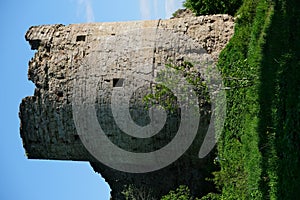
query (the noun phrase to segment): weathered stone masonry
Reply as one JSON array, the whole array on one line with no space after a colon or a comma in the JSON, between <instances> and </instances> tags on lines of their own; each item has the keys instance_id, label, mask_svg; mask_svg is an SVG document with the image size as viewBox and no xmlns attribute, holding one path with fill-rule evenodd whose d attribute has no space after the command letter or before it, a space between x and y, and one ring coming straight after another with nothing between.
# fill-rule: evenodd
<instances>
[{"instance_id":1,"label":"weathered stone masonry","mask_svg":"<svg viewBox=\"0 0 300 200\"><path fill-rule=\"evenodd\" d=\"M211 185L206 183L205 188L205 163L209 161L210 157L200 160L197 155L201 143L200 139L205 132L209 121L200 122L199 138L187 152L177 161L164 169L144 174L133 174L116 171L96 161L84 147L76 131L72 114L72 100L73 82L82 60L95 50L95 42L107 37L114 37L128 33L132 30L137 29L151 28L168 29L185 34L192 38L216 60L220 52L228 42L233 33L234 19L227 15L214 15L207 16L178 18L169 20L162 20L106 23L74 24L66 26L62 25L44 25L31 27L26 34L26 40L30 43L32 50L37 50L35 55L29 63L28 77L36 86L34 96L26 97L20 105L21 135L28 158L33 159L45 159L89 161L96 172L100 173L109 184L112 190L111 194L113 199L123 199L122 191L124 191L129 184L140 190L147 190L153 197L157 198L182 184L188 185L194 194L202 195L211 190ZM99 92L99 103L107 105L104 95L109 95L109 91L124 72L136 73L140 70L134 67L136 60L130 60L130 54L120 58L107 58L115 61L115 65L103 69L104 74L100 82L103 91L102 96ZM111 138L116 144L133 151L140 148L140 142L133 142L132 138L126 138L115 131ZM155 57L155 66L160 64L161 60L166 61L170 56L168 52L157 54L145 51L140 53L147 58ZM167 142L158 137L150 141L140 150L145 151L158 148ZM115 130L113 125L108 125L107 130ZM117 47L111 47L110 51ZM100 121L103 116L99 115ZM168 129L172 129L172 125Z\"/></svg>"}]
</instances>

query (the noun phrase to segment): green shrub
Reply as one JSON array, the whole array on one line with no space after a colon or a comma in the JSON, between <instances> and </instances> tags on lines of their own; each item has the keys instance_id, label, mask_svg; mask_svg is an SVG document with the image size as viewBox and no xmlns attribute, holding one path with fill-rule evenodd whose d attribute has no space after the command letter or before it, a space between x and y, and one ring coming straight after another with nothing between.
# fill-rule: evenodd
<instances>
[{"instance_id":1,"label":"green shrub","mask_svg":"<svg viewBox=\"0 0 300 200\"><path fill-rule=\"evenodd\" d=\"M234 15L242 4L243 2L243 0L228 0L230 1L222 0L187 0L184 2L184 6L189 9L193 11L196 15L218 14L227 14Z\"/></svg>"},{"instance_id":2,"label":"green shrub","mask_svg":"<svg viewBox=\"0 0 300 200\"><path fill-rule=\"evenodd\" d=\"M170 63L165 66L166 68L158 72L156 79L157 83L158 81L164 84L157 84L153 87L153 93L147 95L143 98L144 102L148 108L154 105L159 105L163 107L166 111L170 111L172 113L178 111L177 98L168 87L164 85L165 84L175 87L179 86L181 80L177 77L184 77L188 84L193 87L194 91L198 98L198 103L200 107L200 112L204 112L210 109L210 98L208 93L208 89L206 83L202 79L200 73L196 69L192 63L187 61L182 62L184 63L178 65ZM190 98L188 103L189 105L193 105L197 102L193 102ZM181 85L183 90L187 90L189 87Z\"/></svg>"},{"instance_id":3,"label":"green shrub","mask_svg":"<svg viewBox=\"0 0 300 200\"><path fill-rule=\"evenodd\" d=\"M219 200L220 198L220 194L210 193L205 196L200 199L202 200Z\"/></svg>"},{"instance_id":4,"label":"green shrub","mask_svg":"<svg viewBox=\"0 0 300 200\"><path fill-rule=\"evenodd\" d=\"M132 185L127 185L129 186L126 186L124 191L122 191L122 193L125 199L128 200L154 200L157 198L153 197L153 191L151 190L148 189L150 188L142 187L138 188Z\"/></svg>"},{"instance_id":5,"label":"green shrub","mask_svg":"<svg viewBox=\"0 0 300 200\"><path fill-rule=\"evenodd\" d=\"M188 187L183 185L179 186L175 191L172 190L166 195L161 198L161 200L191 200L193 199L190 193L190 191Z\"/></svg>"}]
</instances>

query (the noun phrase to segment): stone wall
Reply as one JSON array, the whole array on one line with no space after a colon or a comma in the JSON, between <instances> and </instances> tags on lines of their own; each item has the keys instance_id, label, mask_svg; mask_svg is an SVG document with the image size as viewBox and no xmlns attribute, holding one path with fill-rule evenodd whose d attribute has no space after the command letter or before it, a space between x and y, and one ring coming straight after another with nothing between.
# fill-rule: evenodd
<instances>
[{"instance_id":1,"label":"stone wall","mask_svg":"<svg viewBox=\"0 0 300 200\"><path fill-rule=\"evenodd\" d=\"M30 44L32 49L36 51L35 55L29 63L28 78L33 81L36 87L34 95L23 99L20 108L21 127L20 132L28 158L33 159L48 159L89 161L95 170L101 174L109 184L112 190L111 194L113 199L124 199L122 192L130 185L140 191L145 190L156 199L181 184L189 185L193 193L200 196L212 190L212 185L205 182L207 164L211 161L211 154L204 159L197 158L201 142L208 126L209 120L202 120L195 142L181 158L164 169L152 172L140 174L122 172L106 166L98 161L86 148L83 144L74 123L72 106L74 87L74 79L78 78L78 73L86 64L86 59L90 57L97 58L95 71L88 71L88 76L96 75L99 81L94 85L97 89L98 115L99 123L106 125L107 135L115 144L130 151L149 151L159 148L167 143L174 136L170 134L166 137L161 135L144 143L134 138L125 136L118 129L117 125L111 122L114 118L109 114L110 107L109 98L117 80L125 79L124 88L127 82L135 82L134 78L127 78L135 75L152 76L170 60L179 62L183 59L179 52L161 50L150 38L162 38L161 33L170 32L187 36L199 45L204 59L208 54L215 62L221 50L222 50L228 42L233 33L234 22L232 17L227 15L206 16L178 18L167 20L104 23L74 24L66 26L62 25L44 25L31 27L26 34L26 39ZM142 103L141 98L151 87L134 94L131 115L138 121L143 114L143 109L132 109ZM171 121L164 129L166 133L171 133L173 128L176 132L176 122L179 118L170 115ZM143 47L133 52L135 46ZM150 120L145 117L143 121ZM141 67L141 63L146 65Z\"/></svg>"}]
</instances>

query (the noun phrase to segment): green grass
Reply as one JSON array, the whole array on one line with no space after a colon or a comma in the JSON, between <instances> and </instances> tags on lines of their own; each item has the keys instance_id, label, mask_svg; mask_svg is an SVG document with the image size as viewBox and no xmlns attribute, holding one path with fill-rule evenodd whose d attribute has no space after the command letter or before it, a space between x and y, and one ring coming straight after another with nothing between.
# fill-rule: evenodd
<instances>
[{"instance_id":1,"label":"green grass","mask_svg":"<svg viewBox=\"0 0 300 200\"><path fill-rule=\"evenodd\" d=\"M259 76L260 72L260 63L262 59L262 49L265 43L265 32L268 27L272 13L272 4L267 1L251 0L253 1L245 1L237 14L238 18L235 29L235 33L230 42L220 56L218 66L222 72L227 90L227 116L223 133L218 143L218 154L220 158L221 171L215 173L215 181L221 192L220 199L260 199L263 195L260 189L261 162L262 158L259 147L259 135L257 131L259 120L259 92L260 80Z\"/></svg>"},{"instance_id":2,"label":"green grass","mask_svg":"<svg viewBox=\"0 0 300 200\"><path fill-rule=\"evenodd\" d=\"M263 52L264 58L261 64L262 68L260 76L262 81L259 92L260 98L260 121L259 125L260 141L260 147L267 146L261 153L264 159L262 166L262 177L267 177L261 180L261 186L264 190L264 197L272 199L298 199L300 194L300 167L299 163L300 153L300 73L300 13L300 2L295 0L277 0L275 3L275 10L272 22L266 38L267 42Z\"/></svg>"},{"instance_id":3,"label":"green grass","mask_svg":"<svg viewBox=\"0 0 300 200\"><path fill-rule=\"evenodd\" d=\"M220 191L220 199L297 199L300 193L299 187L300 179L299 165L300 135L299 125L300 121L300 57L299 53L300 47L300 7L299 2L283 0L274 1L262 0L254 0L245 2L238 12L239 18L236 25L235 34L219 58L219 66L225 79L233 76L241 81L225 81L226 88L230 88L227 92L227 106L228 111L224 131L218 143L218 151L221 170L215 173L215 181Z\"/></svg>"}]
</instances>

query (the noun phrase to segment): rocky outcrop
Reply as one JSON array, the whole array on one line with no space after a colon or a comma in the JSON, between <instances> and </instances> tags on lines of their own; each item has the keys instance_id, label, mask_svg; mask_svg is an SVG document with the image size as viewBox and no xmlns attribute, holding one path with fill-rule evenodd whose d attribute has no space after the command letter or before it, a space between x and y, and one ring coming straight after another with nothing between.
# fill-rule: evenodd
<instances>
[{"instance_id":1,"label":"rocky outcrop","mask_svg":"<svg viewBox=\"0 0 300 200\"><path fill-rule=\"evenodd\" d=\"M164 127L163 132L168 134L160 134L147 141L126 136L113 121L109 99L112 90L116 87L122 86L125 78L124 86L135 79L127 78L133 75L146 75L153 76L158 68L162 66L171 59L179 62L183 59L179 52L161 50L155 42L149 40L153 35L157 38L166 38L159 41L165 45L172 37L159 35L165 32L184 35L193 40L199 47L203 56L210 55L215 62L220 52L228 42L233 33L234 22L232 17L227 15L208 16L177 18L169 20L162 20L127 22L101 23L62 25L44 25L31 27L26 34L26 39L30 44L32 49L36 51L35 55L29 63L28 77L36 86L34 96L24 98L20 106L20 113L21 125L20 132L28 158L33 159L48 159L89 161L96 172L100 173L109 184L112 190L111 194L113 199L124 199L123 192L130 187L137 191L156 199L170 190L182 185L188 185L193 194L201 196L212 190L213 186L205 181L212 154L203 159L198 159L198 152L209 123L209 114L203 117L200 123L198 133L191 147L176 161L164 168L146 173L131 173L113 169L98 161L85 146L75 124L72 104L74 100L74 82L82 68L89 67L86 59L93 55L98 66L89 71L87 77L97 76L99 81L93 85L98 91L96 96L97 114L99 122L107 133L107 137L117 145L131 152L147 152L156 150L167 144L174 136L178 128L177 121L180 117L170 117L170 123ZM142 104L142 98L147 88L134 93L132 97L131 114L136 122L145 125L149 119L142 109L132 109ZM150 64L145 67L141 66L141 62ZM152 48L145 48L153 42ZM140 49L132 50L141 44ZM178 44L178 49L185 44Z\"/></svg>"}]
</instances>

